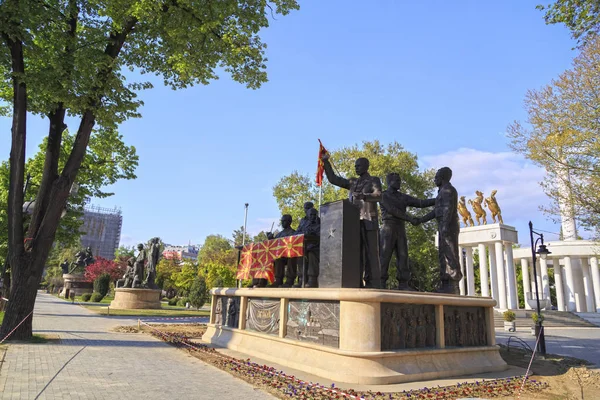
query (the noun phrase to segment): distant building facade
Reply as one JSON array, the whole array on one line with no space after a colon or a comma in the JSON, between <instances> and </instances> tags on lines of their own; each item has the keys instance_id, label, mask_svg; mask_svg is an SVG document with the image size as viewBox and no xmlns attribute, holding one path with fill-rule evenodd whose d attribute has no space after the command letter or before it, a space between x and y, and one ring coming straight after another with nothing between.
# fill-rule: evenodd
<instances>
[{"instance_id":1,"label":"distant building facade","mask_svg":"<svg viewBox=\"0 0 600 400\"><path fill-rule=\"evenodd\" d=\"M170 259L189 260L196 261L198 257L199 251L199 247L194 245L176 246L170 245L166 245L164 249L162 254L165 259Z\"/></svg>"},{"instance_id":2,"label":"distant building facade","mask_svg":"<svg viewBox=\"0 0 600 400\"><path fill-rule=\"evenodd\" d=\"M122 217L120 209L110 209L92 205L88 205L84 206L83 224L80 229L83 233L81 241L83 247L91 247L93 255L102 257L110 260L114 259L115 252L119 245L122 225Z\"/></svg>"}]
</instances>

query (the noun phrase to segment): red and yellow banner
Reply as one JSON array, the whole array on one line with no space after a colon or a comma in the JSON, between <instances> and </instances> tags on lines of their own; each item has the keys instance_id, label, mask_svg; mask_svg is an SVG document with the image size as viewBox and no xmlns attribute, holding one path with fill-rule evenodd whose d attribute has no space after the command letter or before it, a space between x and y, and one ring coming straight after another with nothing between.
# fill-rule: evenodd
<instances>
[{"instance_id":1,"label":"red and yellow banner","mask_svg":"<svg viewBox=\"0 0 600 400\"><path fill-rule=\"evenodd\" d=\"M328 152L324 147L319 139L320 148L319 146L318 164L316 178L316 183L317 187L322 185L324 171L324 167L323 162L321 158L324 154L328 154Z\"/></svg>"},{"instance_id":2,"label":"red and yellow banner","mask_svg":"<svg viewBox=\"0 0 600 400\"><path fill-rule=\"evenodd\" d=\"M267 279L270 283L274 282L274 271L273 262L279 258L293 258L303 256L304 246L304 235L297 235L264 241L260 243L251 243L246 245L242 248L240 262L238 269L236 279L262 278Z\"/></svg>"}]
</instances>

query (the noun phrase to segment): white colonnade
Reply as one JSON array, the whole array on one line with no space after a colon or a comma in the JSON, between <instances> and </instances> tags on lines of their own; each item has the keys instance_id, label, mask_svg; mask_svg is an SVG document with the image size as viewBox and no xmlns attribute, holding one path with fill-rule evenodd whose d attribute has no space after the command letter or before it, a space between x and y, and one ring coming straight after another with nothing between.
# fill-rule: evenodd
<instances>
[{"instance_id":1,"label":"white colonnade","mask_svg":"<svg viewBox=\"0 0 600 400\"><path fill-rule=\"evenodd\" d=\"M471 227L461 228L459 239L461 258L464 276L459 285L462 294L472 296L490 296L497 301L497 309L518 309L517 287L513 251L513 244L518 243L518 237L516 228L502 224L496 223ZM474 251L476 251L479 259L479 270L480 284L478 289L475 284Z\"/></svg>"},{"instance_id":2,"label":"white colonnade","mask_svg":"<svg viewBox=\"0 0 600 400\"><path fill-rule=\"evenodd\" d=\"M545 261L537 256L536 272L537 276L533 277L532 258L531 248L521 248L515 250L514 257L520 261L524 279L523 291L526 298L535 299L535 287L533 282L527 282L530 272L533 279L537 279L540 284L538 291L540 299L550 299L550 289L553 284L550 280L549 269L553 271L554 278L553 286L556 291L556 300L554 306L560 311L583 312L600 312L600 275L598 267L598 259L600 255L600 243L586 240L572 240L568 241L554 241L545 243L550 253Z\"/></svg>"}]
</instances>

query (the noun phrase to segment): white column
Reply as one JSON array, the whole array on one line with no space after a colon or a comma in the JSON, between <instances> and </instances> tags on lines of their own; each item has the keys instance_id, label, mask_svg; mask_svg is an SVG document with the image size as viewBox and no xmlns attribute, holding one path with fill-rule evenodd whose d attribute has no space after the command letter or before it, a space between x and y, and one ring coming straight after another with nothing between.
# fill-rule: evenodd
<instances>
[{"instance_id":1,"label":"white column","mask_svg":"<svg viewBox=\"0 0 600 400\"><path fill-rule=\"evenodd\" d=\"M600 274L598 265L598 261L597 257L591 257L589 260L593 287L595 302L595 311L600 313Z\"/></svg>"},{"instance_id":2,"label":"white column","mask_svg":"<svg viewBox=\"0 0 600 400\"><path fill-rule=\"evenodd\" d=\"M494 245L488 247L489 254L490 276L492 298L497 301L496 307L499 307L498 286L498 282L496 262L496 254Z\"/></svg>"},{"instance_id":3,"label":"white column","mask_svg":"<svg viewBox=\"0 0 600 400\"><path fill-rule=\"evenodd\" d=\"M497 271L498 283L498 303L500 309L507 309L506 282L504 271L504 255L503 246L502 242L495 242L495 251Z\"/></svg>"},{"instance_id":4,"label":"white column","mask_svg":"<svg viewBox=\"0 0 600 400\"><path fill-rule=\"evenodd\" d=\"M459 291L461 296L464 296L466 293L465 286L465 282L466 278L464 262L463 253L463 248L459 246L459 250L460 266L463 277L462 278L459 282Z\"/></svg>"},{"instance_id":5,"label":"white column","mask_svg":"<svg viewBox=\"0 0 600 400\"><path fill-rule=\"evenodd\" d=\"M565 305L564 294L563 278L562 269L558 258L554 259L553 258L554 273L557 307L559 311L566 311Z\"/></svg>"},{"instance_id":6,"label":"white column","mask_svg":"<svg viewBox=\"0 0 600 400\"><path fill-rule=\"evenodd\" d=\"M488 268L486 248L485 244L479 244L478 247L479 258L480 268L480 273L481 295L484 297L490 297L489 289L488 272Z\"/></svg>"},{"instance_id":7,"label":"white column","mask_svg":"<svg viewBox=\"0 0 600 400\"><path fill-rule=\"evenodd\" d=\"M464 250L466 250L466 264L467 286L467 292L469 296L475 296L474 270L473 257L473 251L472 247L468 247Z\"/></svg>"},{"instance_id":8,"label":"white column","mask_svg":"<svg viewBox=\"0 0 600 400\"><path fill-rule=\"evenodd\" d=\"M516 286L515 268L514 263L513 255L513 251L511 243L506 243L504 247L505 247L506 257L506 271L507 273L506 278L508 285L508 305L510 309L518 309L518 302Z\"/></svg>"},{"instance_id":9,"label":"white column","mask_svg":"<svg viewBox=\"0 0 600 400\"><path fill-rule=\"evenodd\" d=\"M545 299L550 297L549 282L548 273L547 260L545 260L540 257L539 259L540 263L540 271L542 287L540 288L542 295L541 293L541 298Z\"/></svg>"},{"instance_id":10,"label":"white column","mask_svg":"<svg viewBox=\"0 0 600 400\"><path fill-rule=\"evenodd\" d=\"M567 311L575 312L577 310L576 306L575 297L575 292L573 273L571 259L568 255L564 259L564 266L566 281L567 285L565 294L567 301Z\"/></svg>"},{"instance_id":11,"label":"white column","mask_svg":"<svg viewBox=\"0 0 600 400\"><path fill-rule=\"evenodd\" d=\"M595 312L594 301L594 293L592 285L589 267L583 258L581 261L581 265L583 277L584 290L586 307L586 312Z\"/></svg>"},{"instance_id":12,"label":"white column","mask_svg":"<svg viewBox=\"0 0 600 400\"><path fill-rule=\"evenodd\" d=\"M528 265L528 259L524 258L522 260L521 258L521 263L523 282L523 292L525 303L525 309L531 309L527 301L528 297L531 293L530 283L530 279Z\"/></svg>"}]
</instances>

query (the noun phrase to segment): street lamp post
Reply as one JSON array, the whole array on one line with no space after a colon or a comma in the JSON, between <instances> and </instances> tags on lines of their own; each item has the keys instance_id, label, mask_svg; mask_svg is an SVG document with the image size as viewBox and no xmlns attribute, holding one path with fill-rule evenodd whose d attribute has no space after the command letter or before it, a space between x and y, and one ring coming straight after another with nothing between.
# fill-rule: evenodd
<instances>
[{"instance_id":1,"label":"street lamp post","mask_svg":"<svg viewBox=\"0 0 600 400\"><path fill-rule=\"evenodd\" d=\"M537 313L537 322L535 328L536 337L539 337L537 351L544 356L546 352L544 329L542 323L537 276L536 268L537 254L543 259L546 259L547 255L551 253L544 244L543 234L534 231L532 222L530 220L529 224L532 256L535 290ZM534 243L534 234L539 236ZM536 250L537 243L540 242L539 249Z\"/></svg>"}]
</instances>

